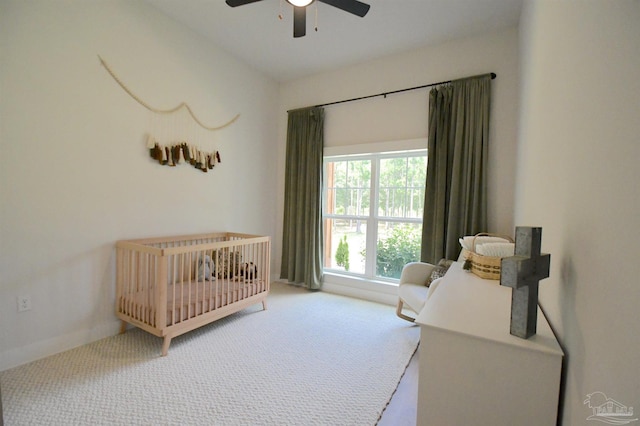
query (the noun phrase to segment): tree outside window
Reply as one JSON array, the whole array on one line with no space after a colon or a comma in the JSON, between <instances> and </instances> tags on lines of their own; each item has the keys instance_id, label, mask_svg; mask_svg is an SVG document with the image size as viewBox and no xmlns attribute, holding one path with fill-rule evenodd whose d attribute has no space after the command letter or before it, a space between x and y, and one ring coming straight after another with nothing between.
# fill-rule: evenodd
<instances>
[{"instance_id":1,"label":"tree outside window","mask_svg":"<svg viewBox=\"0 0 640 426\"><path fill-rule=\"evenodd\" d=\"M390 153L329 157L325 158L324 206L325 244L324 263L325 269L376 279L398 279L403 266L409 262L419 260L427 160L426 150Z\"/></svg>"}]
</instances>

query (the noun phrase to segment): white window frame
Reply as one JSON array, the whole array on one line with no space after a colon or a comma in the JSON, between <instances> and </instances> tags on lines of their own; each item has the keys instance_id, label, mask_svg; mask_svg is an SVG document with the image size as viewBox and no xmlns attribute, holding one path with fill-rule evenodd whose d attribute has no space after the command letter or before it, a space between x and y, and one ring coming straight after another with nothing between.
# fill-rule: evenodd
<instances>
[{"instance_id":1,"label":"white window frame","mask_svg":"<svg viewBox=\"0 0 640 426\"><path fill-rule=\"evenodd\" d=\"M370 204L368 216L326 214L325 204L327 189L327 180L323 180L323 219L346 219L361 220L366 222L366 257L364 274L324 267L325 275L341 276L340 282L344 282L350 278L358 282L366 281L397 286L398 279L376 276L377 236L379 222L416 223L421 223L423 218L402 218L378 216L379 184L379 164L382 159L412 156L422 156L427 155L427 139L411 139L413 140L396 141L384 143L356 145L330 148L324 148L323 168L327 162L336 161L346 161L371 160Z\"/></svg>"}]
</instances>

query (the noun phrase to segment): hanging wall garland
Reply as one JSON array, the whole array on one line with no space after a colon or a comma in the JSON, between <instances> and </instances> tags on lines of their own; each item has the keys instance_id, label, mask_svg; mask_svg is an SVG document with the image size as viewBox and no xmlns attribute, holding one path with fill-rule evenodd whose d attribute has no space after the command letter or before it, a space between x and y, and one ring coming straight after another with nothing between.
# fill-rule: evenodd
<instances>
[{"instance_id":1,"label":"hanging wall garland","mask_svg":"<svg viewBox=\"0 0 640 426\"><path fill-rule=\"evenodd\" d=\"M155 132L164 134L166 140L164 144L151 135L147 135L147 144L151 158L158 161L162 165L174 166L183 162L190 164L201 171L206 172L217 164L221 162L220 152L216 149L205 150L192 143L186 141L184 135L177 136L176 131L179 126L178 122L181 114L183 123L186 115L191 118L191 123L196 123L199 128L209 132L222 129L232 124L240 117L239 113L229 121L219 126L206 126L198 118L187 103L183 102L174 108L165 110L154 108L134 94L118 77L104 60L98 55L101 63L107 71L127 94L153 114L151 121ZM193 138L203 140L207 138L194 125L183 125L179 133L190 133ZM156 115L163 115L172 114L173 118L160 122Z\"/></svg>"},{"instance_id":2,"label":"hanging wall garland","mask_svg":"<svg viewBox=\"0 0 640 426\"><path fill-rule=\"evenodd\" d=\"M183 161L190 164L201 171L206 172L214 167L217 163L221 163L221 159L219 151L205 152L200 150L194 146L184 142L170 146L164 146L155 141L151 135L148 135L147 144L151 158L158 161L161 165L175 166L183 162Z\"/></svg>"}]
</instances>

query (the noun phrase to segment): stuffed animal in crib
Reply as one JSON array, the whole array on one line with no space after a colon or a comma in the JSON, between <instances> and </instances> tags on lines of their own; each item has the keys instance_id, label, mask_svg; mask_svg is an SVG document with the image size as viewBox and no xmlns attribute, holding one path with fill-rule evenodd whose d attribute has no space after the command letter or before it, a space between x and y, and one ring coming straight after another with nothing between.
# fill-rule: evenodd
<instances>
[{"instance_id":1,"label":"stuffed animal in crib","mask_svg":"<svg viewBox=\"0 0 640 426\"><path fill-rule=\"evenodd\" d=\"M242 274L242 256L241 252L237 251L230 252L227 248L213 252L213 257L217 259L218 268L217 275L219 279L233 279L238 280Z\"/></svg>"},{"instance_id":2,"label":"stuffed animal in crib","mask_svg":"<svg viewBox=\"0 0 640 426\"><path fill-rule=\"evenodd\" d=\"M242 266L242 277L243 277L245 281L252 281L257 278L257 266L252 262L248 262L250 263L244 263Z\"/></svg>"},{"instance_id":3,"label":"stuffed animal in crib","mask_svg":"<svg viewBox=\"0 0 640 426\"><path fill-rule=\"evenodd\" d=\"M209 255L204 255L204 258L199 256L197 264L198 277L198 281L206 280L211 281L215 280L215 263Z\"/></svg>"}]
</instances>

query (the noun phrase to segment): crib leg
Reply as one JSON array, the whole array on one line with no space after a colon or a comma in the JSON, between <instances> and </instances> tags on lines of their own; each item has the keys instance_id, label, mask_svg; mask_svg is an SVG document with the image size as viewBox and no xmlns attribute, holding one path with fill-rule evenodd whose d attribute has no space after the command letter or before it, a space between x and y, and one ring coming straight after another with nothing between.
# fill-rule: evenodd
<instances>
[{"instance_id":1,"label":"crib leg","mask_svg":"<svg viewBox=\"0 0 640 426\"><path fill-rule=\"evenodd\" d=\"M267 299L263 299L262 303L263 309L264 310L266 310L267 309L266 300Z\"/></svg>"},{"instance_id":2,"label":"crib leg","mask_svg":"<svg viewBox=\"0 0 640 426\"><path fill-rule=\"evenodd\" d=\"M171 342L171 336L167 335L164 338L162 349L162 356L167 356L169 347Z\"/></svg>"},{"instance_id":3,"label":"crib leg","mask_svg":"<svg viewBox=\"0 0 640 426\"><path fill-rule=\"evenodd\" d=\"M127 324L127 322L123 320L121 320L121 322L119 334L122 334L126 332Z\"/></svg>"}]
</instances>

